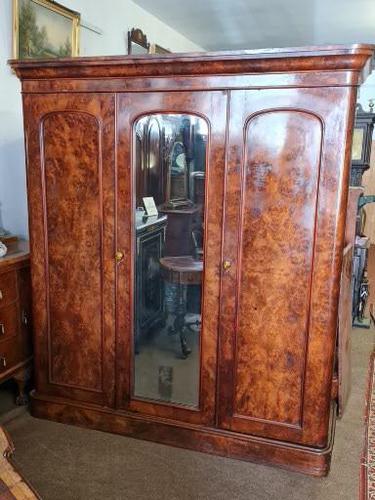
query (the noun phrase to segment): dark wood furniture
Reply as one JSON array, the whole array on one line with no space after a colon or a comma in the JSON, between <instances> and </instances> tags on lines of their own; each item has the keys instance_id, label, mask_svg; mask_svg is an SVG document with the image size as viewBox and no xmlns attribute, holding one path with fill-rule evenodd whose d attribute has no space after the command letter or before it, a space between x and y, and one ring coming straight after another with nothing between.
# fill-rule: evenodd
<instances>
[{"instance_id":1,"label":"dark wood furniture","mask_svg":"<svg viewBox=\"0 0 375 500\"><path fill-rule=\"evenodd\" d=\"M25 392L25 384L30 379L32 358L31 337L31 290L29 260L29 246L27 242L19 241L9 245L7 255L0 259L0 383L12 378L17 382L19 393L16 400L17 404L25 404L27 400Z\"/></svg>"},{"instance_id":2,"label":"dark wood furniture","mask_svg":"<svg viewBox=\"0 0 375 500\"><path fill-rule=\"evenodd\" d=\"M135 339L138 346L142 336L146 335L153 327L164 320L164 311L163 282L160 270L160 260L164 253L165 234L167 222L167 217L162 215L161 216L149 217L137 224L136 233L136 246L137 250L136 271L136 278L138 281L136 288L137 292L135 317L136 319L136 326Z\"/></svg>"},{"instance_id":3,"label":"dark wood furniture","mask_svg":"<svg viewBox=\"0 0 375 500\"><path fill-rule=\"evenodd\" d=\"M366 239L360 238L362 217L361 204L365 201L362 183L362 177L364 173L370 166L370 157L375 116L372 110L366 113L357 102L353 138L353 144L351 158L350 183L348 196L345 241L341 279L339 305L336 368L334 378L334 384L337 388L338 414L340 418L343 414L349 397L351 385L351 337L352 325L360 327L361 323L357 321L359 294L366 257ZM369 327L369 321L364 320L362 324Z\"/></svg>"},{"instance_id":4,"label":"dark wood furniture","mask_svg":"<svg viewBox=\"0 0 375 500\"><path fill-rule=\"evenodd\" d=\"M36 389L32 404L32 415L148 439L182 447L280 466L318 476L328 473L333 441L336 405L332 392L337 320L356 91L368 69L373 50L371 46L355 46L153 56L88 58L40 61L12 61L11 66L22 81L29 197L36 356ZM193 407L136 397L133 390L134 334L134 215L133 124L138 117L152 113L198 114L209 126L205 186L205 233L198 405ZM116 248L121 258L113 259Z\"/></svg>"},{"instance_id":5,"label":"dark wood furniture","mask_svg":"<svg viewBox=\"0 0 375 500\"><path fill-rule=\"evenodd\" d=\"M165 253L169 256L183 256L190 252L192 254L194 250L194 242L192 236L192 231L199 228L201 221L200 212L198 207L194 206L190 208L185 208L177 209L169 208L163 205L159 207L159 212L168 216L168 224L166 234L166 240Z\"/></svg>"},{"instance_id":6,"label":"dark wood furniture","mask_svg":"<svg viewBox=\"0 0 375 500\"><path fill-rule=\"evenodd\" d=\"M342 418L349 397L351 386L351 342L352 320L353 270L353 256L356 234L356 217L358 210L358 201L363 192L363 187L351 186L348 194L347 213L345 233L345 245L343 251L343 260L340 283L339 310L337 325L337 347L333 387L333 394L338 403L338 416Z\"/></svg>"},{"instance_id":7,"label":"dark wood furniture","mask_svg":"<svg viewBox=\"0 0 375 500\"><path fill-rule=\"evenodd\" d=\"M369 112L364 111L361 105L357 102L356 111L355 124L353 134L352 161L351 167L350 184L352 186L362 186L362 177L365 171L370 168L370 158L371 154L372 138L375 120L375 115L372 110Z\"/></svg>"}]
</instances>

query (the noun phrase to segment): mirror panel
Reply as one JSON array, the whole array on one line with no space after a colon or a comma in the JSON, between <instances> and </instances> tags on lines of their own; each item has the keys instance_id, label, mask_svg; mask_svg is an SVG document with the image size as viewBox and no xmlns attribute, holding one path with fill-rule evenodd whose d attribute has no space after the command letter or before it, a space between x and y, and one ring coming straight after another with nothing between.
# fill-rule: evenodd
<instances>
[{"instance_id":1,"label":"mirror panel","mask_svg":"<svg viewBox=\"0 0 375 500\"><path fill-rule=\"evenodd\" d=\"M199 408L201 313L202 282L204 266L203 257L204 231L205 178L208 132L208 126L204 119L194 115L182 114L153 114L139 118L134 125L133 141L134 153L134 180L136 187L136 197L134 209L135 241L135 305L133 379L133 396L137 398Z\"/></svg>"}]
</instances>

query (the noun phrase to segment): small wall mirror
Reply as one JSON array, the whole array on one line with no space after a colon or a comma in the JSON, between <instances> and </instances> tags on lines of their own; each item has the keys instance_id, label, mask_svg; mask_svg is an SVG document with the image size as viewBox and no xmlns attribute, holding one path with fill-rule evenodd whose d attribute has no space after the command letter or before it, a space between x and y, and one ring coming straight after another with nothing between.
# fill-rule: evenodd
<instances>
[{"instance_id":1,"label":"small wall mirror","mask_svg":"<svg viewBox=\"0 0 375 500\"><path fill-rule=\"evenodd\" d=\"M147 41L147 37L140 28L134 28L130 31L128 31L128 55L143 55L149 53L150 45Z\"/></svg>"}]
</instances>

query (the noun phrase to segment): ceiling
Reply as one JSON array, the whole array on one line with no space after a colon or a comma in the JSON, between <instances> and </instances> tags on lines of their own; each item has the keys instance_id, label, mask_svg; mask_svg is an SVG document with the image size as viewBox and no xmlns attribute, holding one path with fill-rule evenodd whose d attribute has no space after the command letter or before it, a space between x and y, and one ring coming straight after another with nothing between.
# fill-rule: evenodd
<instances>
[{"instance_id":1,"label":"ceiling","mask_svg":"<svg viewBox=\"0 0 375 500\"><path fill-rule=\"evenodd\" d=\"M249 49L328 44L344 44L362 42L375 43L375 0L133 0L139 5L206 50L222 50Z\"/></svg>"}]
</instances>

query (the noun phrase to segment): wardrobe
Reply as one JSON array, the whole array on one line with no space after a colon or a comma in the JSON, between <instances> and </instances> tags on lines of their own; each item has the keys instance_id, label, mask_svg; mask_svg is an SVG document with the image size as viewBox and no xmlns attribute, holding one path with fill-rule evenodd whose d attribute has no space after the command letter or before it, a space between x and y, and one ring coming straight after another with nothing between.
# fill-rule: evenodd
<instances>
[{"instance_id":1,"label":"wardrobe","mask_svg":"<svg viewBox=\"0 0 375 500\"><path fill-rule=\"evenodd\" d=\"M32 415L219 455L270 464L318 476L328 474L336 417L336 395L332 388L353 124L357 89L370 69L373 46L357 45L254 51L15 61L9 63L22 82L31 248L36 388L32 396Z\"/></svg>"}]
</instances>

